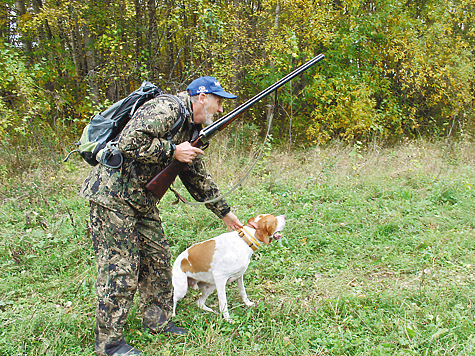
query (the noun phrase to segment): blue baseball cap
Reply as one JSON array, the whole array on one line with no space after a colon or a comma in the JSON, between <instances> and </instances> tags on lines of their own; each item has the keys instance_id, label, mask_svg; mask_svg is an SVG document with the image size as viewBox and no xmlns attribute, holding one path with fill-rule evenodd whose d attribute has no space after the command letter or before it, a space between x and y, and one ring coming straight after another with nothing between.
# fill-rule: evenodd
<instances>
[{"instance_id":1,"label":"blue baseball cap","mask_svg":"<svg viewBox=\"0 0 475 356\"><path fill-rule=\"evenodd\" d=\"M201 77L192 81L186 89L189 95L192 96L197 95L201 93L208 94L210 93L224 98L231 99L235 99L237 96L227 92L223 89L219 82L216 78L207 76L208 77Z\"/></svg>"}]
</instances>

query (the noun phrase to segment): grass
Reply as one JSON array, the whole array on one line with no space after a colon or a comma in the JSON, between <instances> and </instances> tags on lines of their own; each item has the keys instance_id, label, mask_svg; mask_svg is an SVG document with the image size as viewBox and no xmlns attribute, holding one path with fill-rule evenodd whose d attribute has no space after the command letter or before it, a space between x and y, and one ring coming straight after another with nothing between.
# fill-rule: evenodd
<instances>
[{"instance_id":1,"label":"grass","mask_svg":"<svg viewBox=\"0 0 475 356\"><path fill-rule=\"evenodd\" d=\"M469 142L453 143L403 142L398 147L388 148L336 144L300 151L272 151L268 144L265 148L264 157L252 174L228 200L242 221L257 213L286 214L288 218L283 241L263 247L253 257L245 278L248 294L256 307L245 308L233 283L227 289L234 324L229 324L219 316L201 311L195 304L198 292L192 291L179 303L176 322L190 330L186 337L153 336L141 331L140 317L136 304L131 311L125 332L127 341L148 355L472 355L475 351L475 332L473 307L475 279L474 239L475 235L475 172L474 151ZM78 188L89 168L78 160L59 164L55 157L37 158L30 156L30 169L18 173L3 155L0 159L0 200L0 355L94 355L93 340L95 263L88 228L88 203L77 196ZM171 205L175 197L168 193L160 205L165 228L174 256L191 244L223 232L225 226L203 207ZM219 136L207 154L209 170L225 191L238 181L252 161L255 142ZM217 309L217 297L213 294L208 304Z\"/></svg>"}]
</instances>

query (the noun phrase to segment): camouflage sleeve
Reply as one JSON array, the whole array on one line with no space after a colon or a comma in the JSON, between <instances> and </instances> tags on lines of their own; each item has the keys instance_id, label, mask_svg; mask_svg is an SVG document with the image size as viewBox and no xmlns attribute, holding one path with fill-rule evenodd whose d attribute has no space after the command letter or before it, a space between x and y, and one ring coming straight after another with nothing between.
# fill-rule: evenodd
<instances>
[{"instance_id":1,"label":"camouflage sleeve","mask_svg":"<svg viewBox=\"0 0 475 356\"><path fill-rule=\"evenodd\" d=\"M173 156L174 148L172 144L167 140L163 136L169 131L171 127L178 118L178 108L176 104L165 98L158 98L150 101L143 105L134 115L122 132L117 146L124 155L134 160L147 164L153 164L162 163L169 159Z\"/></svg>"},{"instance_id":2,"label":"camouflage sleeve","mask_svg":"<svg viewBox=\"0 0 475 356\"><path fill-rule=\"evenodd\" d=\"M189 165L189 169L180 173L180 178L187 189L194 199L201 202L219 197L221 193L211 176L207 172L203 159L197 158L193 164ZM231 211L231 210L224 198L216 202L205 204L207 208L211 210L216 215L221 218Z\"/></svg>"}]
</instances>

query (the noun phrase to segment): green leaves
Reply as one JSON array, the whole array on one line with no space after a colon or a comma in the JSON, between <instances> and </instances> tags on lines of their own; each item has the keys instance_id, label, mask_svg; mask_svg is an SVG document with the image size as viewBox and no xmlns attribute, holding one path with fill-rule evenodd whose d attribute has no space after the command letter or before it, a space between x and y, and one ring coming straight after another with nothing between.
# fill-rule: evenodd
<instances>
[{"instance_id":1,"label":"green leaves","mask_svg":"<svg viewBox=\"0 0 475 356\"><path fill-rule=\"evenodd\" d=\"M31 125L34 118L40 117L49 111L51 107L50 99L43 90L36 85L37 79L43 75L42 67L40 64L29 67L27 63L27 59L18 52L18 50L9 46L0 46L0 63L3 69L0 72L0 139L4 139L7 134L16 133L24 137L29 135L32 129Z\"/></svg>"},{"instance_id":2,"label":"green leaves","mask_svg":"<svg viewBox=\"0 0 475 356\"><path fill-rule=\"evenodd\" d=\"M56 126L59 117L65 125L63 135L80 132L84 123L107 100L114 102L134 90L145 78L172 92L181 90L198 75L214 75L243 102L318 53L325 53L325 60L279 90L279 107L273 133L276 141L289 140L289 148L294 141L303 144L325 143L333 139L368 141L376 138L393 142L405 137L463 134L470 130L473 118L474 46L473 0L442 2L434 0L404 3L385 0L373 3L350 0L337 1L273 0L262 2L223 1L212 4L202 0L186 0L179 3L169 2L120 0L116 1L42 1L20 0L6 2L0 14L1 33L10 45L3 48L0 61L6 68L0 75L1 134L22 135L35 119L43 130ZM266 101L254 106L243 120L266 127ZM31 123L27 126L20 117ZM21 12L15 9L23 4Z\"/></svg>"},{"instance_id":3,"label":"green leaves","mask_svg":"<svg viewBox=\"0 0 475 356\"><path fill-rule=\"evenodd\" d=\"M370 8L360 7L350 2L345 2L340 13L335 12L335 17L339 22L339 27L331 45L326 52L327 58L321 69L321 86L313 88L315 109L312 122L307 135L317 143L338 136L345 139L367 139L375 134L386 139L394 139L400 135L421 135L440 132L446 128L449 122L456 122L459 129L470 120L471 89L466 86L474 80L472 55L466 52L464 41L455 42L449 27L457 25L444 4L430 2L420 9L416 4L402 5L383 1Z\"/></svg>"}]
</instances>

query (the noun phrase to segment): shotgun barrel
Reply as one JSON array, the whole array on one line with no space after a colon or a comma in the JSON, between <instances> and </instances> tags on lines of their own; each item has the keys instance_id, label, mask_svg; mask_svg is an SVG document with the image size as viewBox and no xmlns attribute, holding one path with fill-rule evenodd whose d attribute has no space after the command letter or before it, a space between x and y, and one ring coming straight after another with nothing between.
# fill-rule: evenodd
<instances>
[{"instance_id":1,"label":"shotgun barrel","mask_svg":"<svg viewBox=\"0 0 475 356\"><path fill-rule=\"evenodd\" d=\"M200 137L203 141L208 140L218 132L222 130L237 117L261 100L306 70L324 58L324 54L320 54L299 67L264 90L236 108L212 124L201 130Z\"/></svg>"},{"instance_id":2,"label":"shotgun barrel","mask_svg":"<svg viewBox=\"0 0 475 356\"><path fill-rule=\"evenodd\" d=\"M320 54L299 67L264 90L219 119L210 125L201 130L197 139L191 143L192 146L200 148L219 131L221 131L233 121L252 106L309 68L324 58L324 54ZM177 160L174 160L152 179L145 187L157 197L161 199L181 171L187 169L188 164Z\"/></svg>"}]
</instances>

